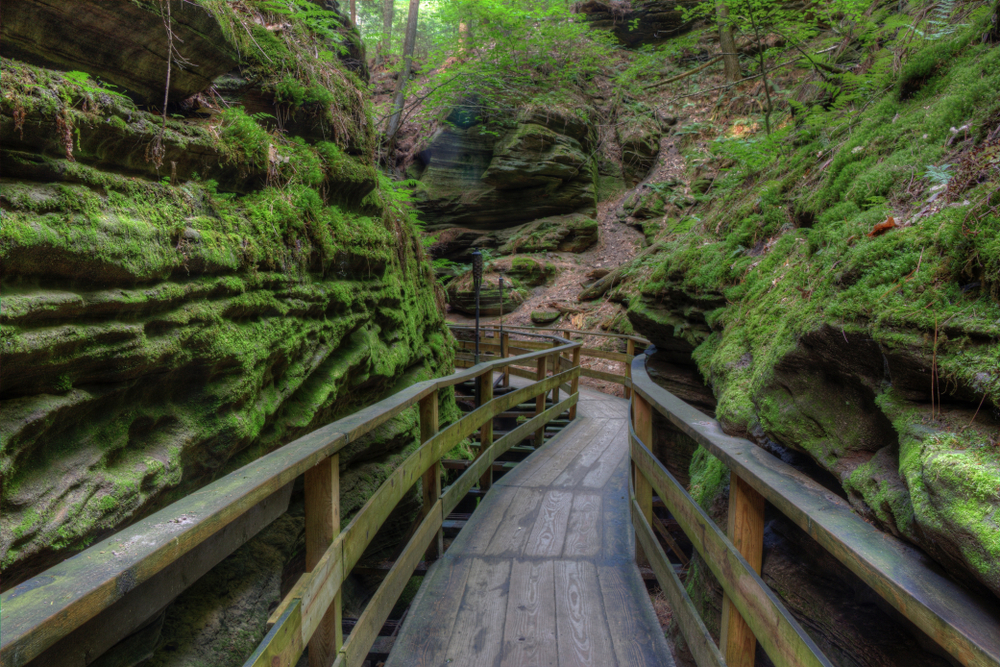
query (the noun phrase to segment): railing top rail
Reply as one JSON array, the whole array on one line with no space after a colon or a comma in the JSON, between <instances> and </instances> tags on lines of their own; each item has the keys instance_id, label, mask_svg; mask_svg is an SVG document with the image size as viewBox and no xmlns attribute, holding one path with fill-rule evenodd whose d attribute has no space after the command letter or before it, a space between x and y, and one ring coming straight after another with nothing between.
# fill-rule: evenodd
<instances>
[{"instance_id":1,"label":"railing top rail","mask_svg":"<svg viewBox=\"0 0 1000 667\"><path fill-rule=\"evenodd\" d=\"M644 338L632 335L601 332L596 332L564 328L556 327L530 327L504 324L502 328L506 331L511 330L515 330L518 335L543 335L541 334L521 333L524 332L532 332L549 331L570 334L579 334L587 336L592 336L627 339L632 341L641 345L651 345L650 341ZM483 330L500 330L497 325L490 324L479 326ZM472 328L467 325L448 324L453 328Z\"/></svg>"},{"instance_id":2,"label":"railing top rail","mask_svg":"<svg viewBox=\"0 0 1000 667\"><path fill-rule=\"evenodd\" d=\"M447 376L417 383L349 416L322 427L233 472L0 595L0 653L4 666L19 667L126 595L296 477L396 415L413 406L429 394L514 363L525 362L583 346L560 337L546 335L560 346L512 357L489 360Z\"/></svg>"},{"instance_id":3,"label":"railing top rail","mask_svg":"<svg viewBox=\"0 0 1000 667\"><path fill-rule=\"evenodd\" d=\"M653 382L647 372L645 354L632 361L632 388L658 412L724 463L872 588L890 604L963 664L979 667L997 667L1000 663L1000 604L976 595L949 579L941 568L916 549L868 524L855 514L848 503L811 479L749 441L724 434L718 423Z\"/></svg>"}]
</instances>

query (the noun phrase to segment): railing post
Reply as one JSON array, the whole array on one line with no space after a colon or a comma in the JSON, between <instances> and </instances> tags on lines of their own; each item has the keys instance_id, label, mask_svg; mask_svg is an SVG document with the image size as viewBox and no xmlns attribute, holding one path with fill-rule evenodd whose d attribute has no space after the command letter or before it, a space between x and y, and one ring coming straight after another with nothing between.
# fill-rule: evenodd
<instances>
[{"instance_id":1,"label":"railing post","mask_svg":"<svg viewBox=\"0 0 1000 667\"><path fill-rule=\"evenodd\" d=\"M505 358L509 356L509 333L504 332L501 336L501 356ZM503 380L502 387L509 387L510 375L510 368L508 364L503 370Z\"/></svg>"},{"instance_id":2,"label":"railing post","mask_svg":"<svg viewBox=\"0 0 1000 667\"><path fill-rule=\"evenodd\" d=\"M557 354L552 355L552 374L555 375L561 372L561 354L557 353ZM552 389L552 402L553 406L559 403L560 390L558 384ZM553 341L552 347L555 348L561 344L557 341Z\"/></svg>"},{"instance_id":3,"label":"railing post","mask_svg":"<svg viewBox=\"0 0 1000 667\"><path fill-rule=\"evenodd\" d=\"M334 454L305 472L305 539L306 545L305 571L312 571L340 531L339 455ZM309 667L328 667L336 657L343 643L341 611L341 594L339 590L331 605L318 626L309 643Z\"/></svg>"},{"instance_id":4,"label":"railing post","mask_svg":"<svg viewBox=\"0 0 1000 667\"><path fill-rule=\"evenodd\" d=\"M546 357L542 356L537 359L536 382L541 382L545 380L546 372ZM535 417L545 411L546 392L541 392L536 399ZM542 444L544 436L545 425L543 423L535 433L533 444L535 449L539 448Z\"/></svg>"},{"instance_id":5,"label":"railing post","mask_svg":"<svg viewBox=\"0 0 1000 667\"><path fill-rule=\"evenodd\" d=\"M728 518L728 537L750 566L760 575L762 564L765 499L735 472L731 472ZM746 622L724 593L722 612L720 646L725 655L727 667L754 667L756 639Z\"/></svg>"},{"instance_id":6,"label":"railing post","mask_svg":"<svg viewBox=\"0 0 1000 667\"><path fill-rule=\"evenodd\" d=\"M493 371L489 370L477 378L479 388L480 406L484 405L493 399ZM493 419L489 418L480 428L480 446L478 452L477 457L485 455L486 450L493 444ZM480 489L484 491L490 489L492 482L492 466L489 466L480 479Z\"/></svg>"},{"instance_id":7,"label":"railing post","mask_svg":"<svg viewBox=\"0 0 1000 667\"><path fill-rule=\"evenodd\" d=\"M581 346L574 348L572 352L572 367L579 369L580 365L581 350L582 344ZM579 371L570 383L570 391L572 395L578 393L579 387ZM572 420L576 418L577 410L576 403L570 408L569 415L569 419Z\"/></svg>"},{"instance_id":8,"label":"railing post","mask_svg":"<svg viewBox=\"0 0 1000 667\"><path fill-rule=\"evenodd\" d=\"M438 391L434 391L419 401L420 439L421 445L437 434L439 426L438 401ZM441 495L441 484L440 465L439 461L435 461L422 476L422 498L423 502L421 517L426 517ZM431 559L439 558L443 553L443 531L439 530L436 539L427 550L426 558Z\"/></svg>"},{"instance_id":9,"label":"railing post","mask_svg":"<svg viewBox=\"0 0 1000 667\"><path fill-rule=\"evenodd\" d=\"M639 394L635 393L632 398L634 426L636 437L648 448L652 448L652 409L649 403ZM634 463L632 464L635 499L647 522L652 526L652 487L640 469ZM637 538L636 545L636 554L637 564L648 566L648 558L644 554Z\"/></svg>"},{"instance_id":10,"label":"railing post","mask_svg":"<svg viewBox=\"0 0 1000 667\"><path fill-rule=\"evenodd\" d=\"M630 337L627 342L627 351L626 353L629 358L626 362L625 375L631 381L631 362L635 352L635 343ZM630 387L626 385L624 394L625 398L628 399L632 396L632 391Z\"/></svg>"}]
</instances>

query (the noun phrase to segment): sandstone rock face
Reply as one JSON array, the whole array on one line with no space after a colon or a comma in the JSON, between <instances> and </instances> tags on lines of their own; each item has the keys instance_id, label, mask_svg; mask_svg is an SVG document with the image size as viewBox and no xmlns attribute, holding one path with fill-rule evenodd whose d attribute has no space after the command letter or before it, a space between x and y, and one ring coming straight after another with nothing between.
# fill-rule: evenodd
<instances>
[{"instance_id":1,"label":"sandstone rock face","mask_svg":"<svg viewBox=\"0 0 1000 667\"><path fill-rule=\"evenodd\" d=\"M588 0L580 4L579 11L585 14L594 27L612 31L623 45L633 48L649 44L658 44L684 33L691 28L692 23L684 21L683 9L697 4L691 0L633 0L623 8L608 0Z\"/></svg>"},{"instance_id":2,"label":"sandstone rock face","mask_svg":"<svg viewBox=\"0 0 1000 667\"><path fill-rule=\"evenodd\" d=\"M651 113L647 115L635 115L622 122L617 128L618 139L622 150L622 165L626 183L633 185L643 180L655 164L659 152L661 132L659 126Z\"/></svg>"},{"instance_id":3,"label":"sandstone rock face","mask_svg":"<svg viewBox=\"0 0 1000 667\"><path fill-rule=\"evenodd\" d=\"M599 226L596 220L582 214L571 214L545 218L526 224L490 232L484 232L462 228L449 228L438 232L428 252L435 258L444 258L459 262L467 263L471 261L471 252L476 249L497 249L498 254L509 255L518 253L561 252L583 252L599 241Z\"/></svg>"},{"instance_id":4,"label":"sandstone rock face","mask_svg":"<svg viewBox=\"0 0 1000 667\"><path fill-rule=\"evenodd\" d=\"M439 131L419 157L422 169L420 179L426 188L418 195L420 213L430 230L459 226L477 230L497 230L545 217L574 212L592 213L596 207L592 159L589 154L590 130L581 120L567 112L527 108L521 112L515 125L499 137L466 114L453 114L450 125Z\"/></svg>"},{"instance_id":5,"label":"sandstone rock face","mask_svg":"<svg viewBox=\"0 0 1000 667\"><path fill-rule=\"evenodd\" d=\"M0 134L3 145L0 242L0 355L0 421L2 492L0 496L0 544L5 589L120 527L281 445L420 379L448 371L452 354L434 294L434 280L404 213L380 194L378 174L369 158L374 132L357 120L367 115L353 75L335 58L303 65L301 89L334 91L324 105L326 121L351 131L320 138L272 133L242 107L167 122L84 74L67 75L7 58L3 59ZM252 2L185 4L175 22L188 54L237 53L232 36L264 29L253 21L264 6ZM290 28L265 36L274 68L294 62L299 49L326 44L292 14ZM386 434L345 457L354 467L410 446L412 423ZM163 25L154 4L121 3L125 18L146 11L127 38L141 44L146 25ZM105 3L74 3L68 26L101 26ZM240 72L267 86L286 75L262 69L241 46ZM28 44L34 33L18 21L7 22L8 2L4 5L4 43ZM178 97L233 64L221 57L218 67L193 68ZM348 494L369 495L392 467L377 466ZM64 61L83 71L89 56L81 42L67 42ZM345 98L323 82L336 80L354 92Z\"/></svg>"}]
</instances>

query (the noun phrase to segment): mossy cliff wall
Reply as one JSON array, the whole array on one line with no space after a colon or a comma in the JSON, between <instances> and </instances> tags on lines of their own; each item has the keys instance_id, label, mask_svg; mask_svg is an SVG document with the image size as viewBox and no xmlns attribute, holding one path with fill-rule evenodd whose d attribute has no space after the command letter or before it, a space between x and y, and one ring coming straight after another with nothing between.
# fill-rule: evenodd
<instances>
[{"instance_id":1,"label":"mossy cliff wall","mask_svg":"<svg viewBox=\"0 0 1000 667\"><path fill-rule=\"evenodd\" d=\"M161 3L122 2L117 13L97 2L4 3L0 141L3 147L0 198L0 324L0 439L0 539L5 589L107 534L270 450L397 390L402 384L449 372L452 354L431 275L405 207L391 183L374 169L375 135L354 33L341 15L304 3L292 4L289 13L269 13L264 2L171 2L174 62L168 87L166 67L171 38L165 31ZM411 418L367 450L345 455L344 488L372 491L390 466L375 465L411 444L415 426ZM165 121L160 114L165 87L170 98ZM141 62L119 56L142 52Z\"/></svg>"},{"instance_id":2,"label":"mossy cliff wall","mask_svg":"<svg viewBox=\"0 0 1000 667\"><path fill-rule=\"evenodd\" d=\"M985 596L1000 597L1000 194L1000 46L987 39L989 7L971 13L953 35L916 44L898 74L892 69L893 44L873 53L873 67L886 73L875 88L885 91L852 111L831 110L812 124L790 119L773 141L716 142L714 152L698 154L716 178L706 194L697 194L696 218L664 219L659 251L633 265L630 283L617 288L636 330L674 357L686 356L700 371L718 401L716 414L727 432L747 437L805 470L851 502L858 514L880 529L919 547L956 579ZM795 529L775 516L765 543L764 576L840 664L907 664L907 653L857 642L872 626L857 609L878 605L855 578L830 570ZM707 509L722 503L718 518L724 520L729 471L701 451L681 465ZM811 567L839 578L846 593L843 607L832 606L818 576L807 586L794 583ZM689 578L690 590L711 618L718 591L703 570ZM787 570L787 555L801 554L802 572ZM753 156L766 144L781 157ZM896 655L889 663L877 655Z\"/></svg>"}]
</instances>

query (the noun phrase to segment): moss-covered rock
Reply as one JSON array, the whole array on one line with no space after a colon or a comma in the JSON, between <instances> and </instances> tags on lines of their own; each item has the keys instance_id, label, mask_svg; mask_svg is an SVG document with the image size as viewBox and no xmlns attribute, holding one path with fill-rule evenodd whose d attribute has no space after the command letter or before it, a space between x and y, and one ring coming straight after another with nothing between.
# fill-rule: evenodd
<instances>
[{"instance_id":1,"label":"moss-covered rock","mask_svg":"<svg viewBox=\"0 0 1000 667\"><path fill-rule=\"evenodd\" d=\"M506 270L508 275L525 285L535 287L546 283L555 276L558 271L554 264L531 257L515 256L510 259L510 268ZM501 262L497 262L498 268L502 270Z\"/></svg>"},{"instance_id":2,"label":"moss-covered rock","mask_svg":"<svg viewBox=\"0 0 1000 667\"><path fill-rule=\"evenodd\" d=\"M502 229L544 217L580 211L592 213L596 207L592 157L588 148L590 134L587 125L568 110L525 106L502 132L474 121L452 124L439 131L420 155L422 188L418 195L420 213L430 229L461 226L481 230Z\"/></svg>"},{"instance_id":3,"label":"moss-covered rock","mask_svg":"<svg viewBox=\"0 0 1000 667\"><path fill-rule=\"evenodd\" d=\"M479 306L481 315L492 316L512 313L529 297L530 290L527 286L508 272L508 265L502 261L489 263L485 268L480 293ZM449 306L455 310L470 315L476 314L476 300L471 268L450 283L447 290ZM499 284L501 276L504 280L502 299Z\"/></svg>"},{"instance_id":4,"label":"moss-covered rock","mask_svg":"<svg viewBox=\"0 0 1000 667\"><path fill-rule=\"evenodd\" d=\"M530 317L532 323L542 326L551 324L558 320L561 315L561 312L557 310L542 310L538 311L532 311Z\"/></svg>"},{"instance_id":5,"label":"moss-covered rock","mask_svg":"<svg viewBox=\"0 0 1000 667\"><path fill-rule=\"evenodd\" d=\"M651 111L642 110L621 120L616 128L617 136L622 152L622 166L626 182L633 185L644 179L654 165L659 152L661 132L660 127Z\"/></svg>"},{"instance_id":6,"label":"moss-covered rock","mask_svg":"<svg viewBox=\"0 0 1000 667\"><path fill-rule=\"evenodd\" d=\"M448 372L453 355L429 268L407 211L362 148L372 145L369 104L347 64L324 49L343 31L340 15L318 9L281 16L288 26L272 36L261 24L276 20L267 2L205 3L222 34L219 48L239 44L239 74L274 93L281 110L321 103L324 121L338 128L321 141L274 131L266 119L242 106L164 119L84 72L61 73L3 58L0 136L4 144L0 252L0 355L0 476L0 551L6 588L236 467L397 390L402 384ZM415 416L343 455L350 505L359 507L414 442ZM216 33L186 28L184 53L201 53L198 41ZM293 86L279 70L307 54ZM151 12L163 30L156 3L130 3L127 12ZM103 6L75 4L82 26ZM196 10L187 5L175 23Z\"/></svg>"},{"instance_id":7,"label":"moss-covered rock","mask_svg":"<svg viewBox=\"0 0 1000 667\"><path fill-rule=\"evenodd\" d=\"M673 354L689 353L718 398L717 415L727 431L803 456L817 476L849 498L854 508L871 523L922 548L957 577L1000 596L998 572L1000 485L1000 373L1000 278L995 260L1000 223L993 201L1000 177L998 153L983 133L970 135L961 148L962 162L945 188L932 189L926 178L905 195L914 164L934 165L944 161L953 126L995 126L1000 109L994 92L1000 84L1000 48L979 41L983 25L974 23L939 42L929 42L911 58L897 85L853 119L851 135L797 128L782 149L782 158L764 169L746 164L720 172L697 218L657 244L655 256L631 267L642 287L629 296L629 314L637 331ZM824 168L815 170L817 152L831 141L840 142ZM891 217L888 233L875 231Z\"/></svg>"},{"instance_id":8,"label":"moss-covered rock","mask_svg":"<svg viewBox=\"0 0 1000 667\"><path fill-rule=\"evenodd\" d=\"M499 249L500 254L551 252L555 251L570 252L582 252L599 241L599 224L592 218L578 213L541 219L515 229L508 235L504 235L504 242Z\"/></svg>"}]
</instances>

